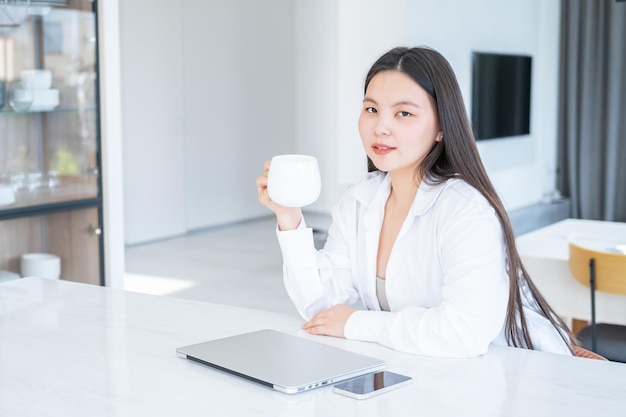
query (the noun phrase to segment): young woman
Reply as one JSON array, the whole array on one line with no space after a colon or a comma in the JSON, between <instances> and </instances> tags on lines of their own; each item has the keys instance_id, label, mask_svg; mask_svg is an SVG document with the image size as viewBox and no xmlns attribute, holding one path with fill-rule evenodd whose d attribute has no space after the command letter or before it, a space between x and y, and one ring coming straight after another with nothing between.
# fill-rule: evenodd
<instances>
[{"instance_id":1,"label":"young woman","mask_svg":"<svg viewBox=\"0 0 626 417\"><path fill-rule=\"evenodd\" d=\"M264 175L257 178L259 201L277 214L278 236L284 260L284 280L288 293L306 322L302 327L310 333L377 342L397 350L431 356L470 357L485 353L491 343L565 354L571 354L575 338L537 290L521 262L508 216L481 162L456 78L448 62L437 52L428 48L400 48L385 53L372 67L366 77L363 106L358 125L364 149L374 170L360 183L349 189L332 212L333 219L324 249L318 252L314 247L311 229L307 228L300 209L278 206L267 195L267 161ZM366 310L351 307L360 299Z\"/></svg>"}]
</instances>

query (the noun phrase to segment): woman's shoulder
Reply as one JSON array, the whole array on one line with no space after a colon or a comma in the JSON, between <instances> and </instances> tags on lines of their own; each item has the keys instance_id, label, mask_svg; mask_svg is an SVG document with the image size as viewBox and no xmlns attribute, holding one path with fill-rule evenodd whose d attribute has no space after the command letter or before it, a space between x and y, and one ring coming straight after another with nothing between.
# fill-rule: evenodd
<instances>
[{"instance_id":1,"label":"woman's shoulder","mask_svg":"<svg viewBox=\"0 0 626 417\"><path fill-rule=\"evenodd\" d=\"M469 204L474 204L490 206L490 204L483 194L474 187L462 179L457 178L447 179L444 183L440 184L443 188L440 197L451 202L455 202Z\"/></svg>"},{"instance_id":2,"label":"woman's shoulder","mask_svg":"<svg viewBox=\"0 0 626 417\"><path fill-rule=\"evenodd\" d=\"M494 209L487 199L482 193L462 179L453 178L432 186L430 186L438 190L436 201L432 205L436 212L440 214L446 214L450 216L469 215L481 213L490 215L495 214Z\"/></svg>"}]
</instances>

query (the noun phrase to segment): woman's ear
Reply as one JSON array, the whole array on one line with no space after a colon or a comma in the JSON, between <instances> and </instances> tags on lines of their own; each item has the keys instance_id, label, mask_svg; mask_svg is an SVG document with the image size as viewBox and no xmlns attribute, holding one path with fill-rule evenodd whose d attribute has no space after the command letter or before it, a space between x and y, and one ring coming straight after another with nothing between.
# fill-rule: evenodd
<instances>
[{"instance_id":1,"label":"woman's ear","mask_svg":"<svg viewBox=\"0 0 626 417\"><path fill-rule=\"evenodd\" d=\"M443 132L440 130L437 135L437 139L436 140L437 142L441 142L443 140L444 136L443 137Z\"/></svg>"}]
</instances>

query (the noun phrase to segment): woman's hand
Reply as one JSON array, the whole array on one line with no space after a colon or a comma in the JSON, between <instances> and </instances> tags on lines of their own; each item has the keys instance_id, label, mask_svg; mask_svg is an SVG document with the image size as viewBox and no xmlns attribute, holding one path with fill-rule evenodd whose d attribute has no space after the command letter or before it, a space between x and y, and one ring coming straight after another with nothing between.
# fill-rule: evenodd
<instances>
[{"instance_id":1,"label":"woman's hand","mask_svg":"<svg viewBox=\"0 0 626 417\"><path fill-rule=\"evenodd\" d=\"M355 309L342 304L338 304L317 314L310 320L306 323L302 325L302 328L310 334L335 336L336 337L344 337L344 326L348 319L355 310Z\"/></svg>"},{"instance_id":2,"label":"woman's hand","mask_svg":"<svg viewBox=\"0 0 626 417\"><path fill-rule=\"evenodd\" d=\"M294 208L282 206L272 201L267 190L267 184L268 174L271 162L267 160L264 164L264 174L257 177L256 182L259 202L274 212L277 218L279 230L292 230L297 228L302 218L302 212L300 208Z\"/></svg>"}]
</instances>

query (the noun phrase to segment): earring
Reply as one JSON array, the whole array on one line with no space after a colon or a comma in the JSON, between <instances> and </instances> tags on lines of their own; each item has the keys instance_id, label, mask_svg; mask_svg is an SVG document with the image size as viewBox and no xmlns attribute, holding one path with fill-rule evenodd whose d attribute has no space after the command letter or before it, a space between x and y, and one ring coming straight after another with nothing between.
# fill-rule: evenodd
<instances>
[{"instance_id":1,"label":"earring","mask_svg":"<svg viewBox=\"0 0 626 417\"><path fill-rule=\"evenodd\" d=\"M444 134L440 135L437 141L439 142L443 141L444 138L443 135Z\"/></svg>"}]
</instances>

